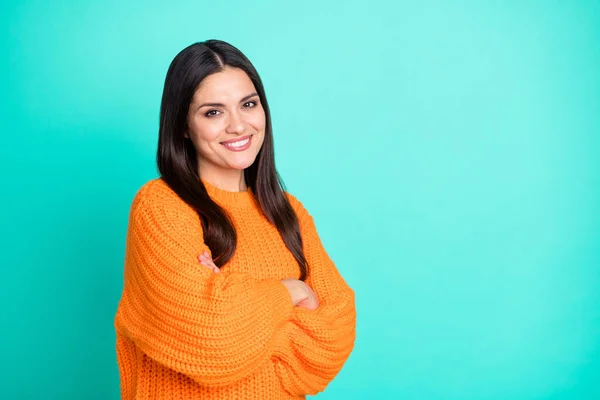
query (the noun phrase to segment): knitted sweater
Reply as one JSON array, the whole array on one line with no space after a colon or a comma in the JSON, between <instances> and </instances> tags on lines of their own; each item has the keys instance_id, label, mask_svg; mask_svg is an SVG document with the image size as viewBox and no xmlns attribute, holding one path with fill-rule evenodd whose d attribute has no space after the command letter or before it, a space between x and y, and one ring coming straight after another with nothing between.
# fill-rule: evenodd
<instances>
[{"instance_id":1,"label":"knitted sweater","mask_svg":"<svg viewBox=\"0 0 600 400\"><path fill-rule=\"evenodd\" d=\"M354 347L356 317L354 293L342 277L322 246L311 216L295 197L286 193L298 217L310 274L306 282L315 292L321 305L315 310L294 307L289 294L281 279L300 276L299 266L275 227L267 221L256 205L251 191L227 192L204 182L210 197L229 212L237 233L237 245L234 255L218 274L199 262L197 256L209 248L203 242L202 227L197 213L177 196L161 178L145 183L133 200L129 217L124 270L124 285L114 322L122 399L244 399L300 399L324 390L341 369Z\"/></svg>"}]
</instances>

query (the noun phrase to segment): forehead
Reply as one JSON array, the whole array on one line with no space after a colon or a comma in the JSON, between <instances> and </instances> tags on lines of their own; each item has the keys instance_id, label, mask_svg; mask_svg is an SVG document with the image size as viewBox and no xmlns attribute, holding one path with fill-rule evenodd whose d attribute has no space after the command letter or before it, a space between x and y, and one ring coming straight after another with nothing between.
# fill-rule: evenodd
<instances>
[{"instance_id":1,"label":"forehead","mask_svg":"<svg viewBox=\"0 0 600 400\"><path fill-rule=\"evenodd\" d=\"M194 102L209 100L224 100L229 99L233 101L237 101L241 98L255 91L255 87L249 77L242 69L227 67L223 71L212 74L208 76L201 82L194 95Z\"/></svg>"}]
</instances>

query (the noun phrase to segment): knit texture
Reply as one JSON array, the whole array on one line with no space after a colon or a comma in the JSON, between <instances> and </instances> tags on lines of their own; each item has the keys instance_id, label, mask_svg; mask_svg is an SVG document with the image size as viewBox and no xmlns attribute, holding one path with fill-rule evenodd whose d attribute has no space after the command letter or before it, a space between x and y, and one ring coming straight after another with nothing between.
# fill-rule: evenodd
<instances>
[{"instance_id":1,"label":"knit texture","mask_svg":"<svg viewBox=\"0 0 600 400\"><path fill-rule=\"evenodd\" d=\"M122 399L244 399L297 399L323 391L341 369L354 347L356 319L354 292L347 284L324 249L311 216L295 197L286 193L299 219L305 255L310 268L307 283L316 293L321 306L312 311L293 306L290 296L281 279L300 277L299 266L274 226L268 222L255 203L252 192L227 192L204 182L210 197L229 212L237 233L237 245L234 255L218 274L200 263L196 256L209 249L203 242L202 227L197 213L177 196L161 178L147 182L135 195L129 217L124 270L124 285L114 322Z\"/></svg>"}]
</instances>

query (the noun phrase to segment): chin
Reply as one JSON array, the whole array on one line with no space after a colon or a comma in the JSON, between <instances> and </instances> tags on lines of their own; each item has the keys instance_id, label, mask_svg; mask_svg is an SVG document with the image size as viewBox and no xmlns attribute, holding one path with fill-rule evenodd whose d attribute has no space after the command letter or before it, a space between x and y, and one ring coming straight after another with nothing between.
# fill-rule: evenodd
<instances>
[{"instance_id":1,"label":"chin","mask_svg":"<svg viewBox=\"0 0 600 400\"><path fill-rule=\"evenodd\" d=\"M228 167L234 169L240 170L244 170L249 167L255 162L256 158L257 157L255 157L250 160L238 160L230 162L227 163Z\"/></svg>"}]
</instances>

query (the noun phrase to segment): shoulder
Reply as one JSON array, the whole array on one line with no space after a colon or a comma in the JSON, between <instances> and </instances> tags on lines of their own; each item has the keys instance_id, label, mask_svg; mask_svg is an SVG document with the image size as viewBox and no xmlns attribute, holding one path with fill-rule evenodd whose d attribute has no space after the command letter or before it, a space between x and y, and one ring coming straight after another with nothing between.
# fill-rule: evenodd
<instances>
[{"instance_id":1,"label":"shoulder","mask_svg":"<svg viewBox=\"0 0 600 400\"><path fill-rule=\"evenodd\" d=\"M142 213L155 215L159 214L163 215L168 214L184 215L188 214L193 215L197 215L193 209L179 197L175 191L171 189L165 181L160 178L156 178L147 182L140 187L134 196L131 207L131 216Z\"/></svg>"},{"instance_id":2,"label":"shoulder","mask_svg":"<svg viewBox=\"0 0 600 400\"><path fill-rule=\"evenodd\" d=\"M176 205L180 202L183 202L175 192L167 185L165 181L160 178L156 178L149 181L142 185L135 194L132 204L133 207L165 206L172 206Z\"/></svg>"}]
</instances>

